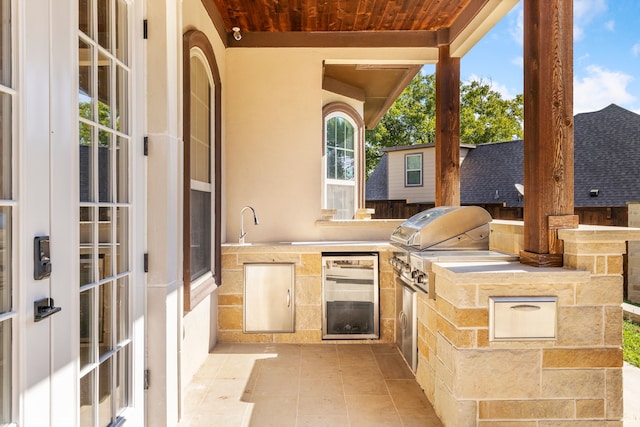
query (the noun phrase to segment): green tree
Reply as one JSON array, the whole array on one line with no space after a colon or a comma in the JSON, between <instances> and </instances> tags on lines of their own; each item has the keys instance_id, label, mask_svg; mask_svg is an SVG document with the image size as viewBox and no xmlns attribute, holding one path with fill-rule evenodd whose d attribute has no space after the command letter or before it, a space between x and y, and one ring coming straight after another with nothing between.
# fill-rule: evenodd
<instances>
[{"instance_id":1,"label":"green tree","mask_svg":"<svg viewBox=\"0 0 640 427\"><path fill-rule=\"evenodd\" d=\"M367 177L374 170L382 155L382 149L387 147L431 143L435 143L435 75L418 73L380 121L375 128L366 132L365 140L367 169ZM491 89L491 85L483 81L474 81L461 85L460 139L463 144L477 144L523 138L523 95L517 95L513 100L503 99L501 94Z\"/></svg>"}]
</instances>

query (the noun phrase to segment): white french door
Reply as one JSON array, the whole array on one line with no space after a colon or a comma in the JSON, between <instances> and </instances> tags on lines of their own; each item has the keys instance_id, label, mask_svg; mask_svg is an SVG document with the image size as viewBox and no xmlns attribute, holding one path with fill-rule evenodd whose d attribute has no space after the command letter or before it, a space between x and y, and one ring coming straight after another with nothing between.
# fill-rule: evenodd
<instances>
[{"instance_id":1,"label":"white french door","mask_svg":"<svg viewBox=\"0 0 640 427\"><path fill-rule=\"evenodd\" d=\"M143 277L132 256L142 246L133 230L140 213L134 200L145 200L133 184L140 158L133 150L134 132L132 21L135 14L133 0L20 0L13 2L19 16L17 34L19 81L16 97L19 105L19 143L15 156L17 167L17 197L6 204L19 212L17 230L19 245L14 238L17 269L16 282L18 307L11 346L18 357L11 362L14 371L11 415L6 419L26 426L112 426L138 418L136 407L142 405L139 362L143 356L143 337L134 332L134 319L142 316L138 283ZM51 266L50 274L36 272L42 254ZM44 242L38 251L38 238Z\"/></svg>"}]
</instances>

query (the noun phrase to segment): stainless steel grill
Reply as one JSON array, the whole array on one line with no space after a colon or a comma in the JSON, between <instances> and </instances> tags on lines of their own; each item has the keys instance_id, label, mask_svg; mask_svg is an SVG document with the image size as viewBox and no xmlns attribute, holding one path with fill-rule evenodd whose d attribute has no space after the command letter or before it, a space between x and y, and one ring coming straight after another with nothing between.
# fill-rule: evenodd
<instances>
[{"instance_id":1,"label":"stainless steel grill","mask_svg":"<svg viewBox=\"0 0 640 427\"><path fill-rule=\"evenodd\" d=\"M489 237L491 216L486 210L475 206L442 206L424 211L408 219L395 229L391 236L391 242L397 248L390 262L403 285L396 287L396 306L398 311L396 321L396 341L409 367L416 373L418 359L417 336L417 292L427 293L430 298L435 298L435 279L432 272L432 263L444 261L456 262L471 261L510 261L519 259L516 255L505 254L489 250Z\"/></svg>"}]
</instances>

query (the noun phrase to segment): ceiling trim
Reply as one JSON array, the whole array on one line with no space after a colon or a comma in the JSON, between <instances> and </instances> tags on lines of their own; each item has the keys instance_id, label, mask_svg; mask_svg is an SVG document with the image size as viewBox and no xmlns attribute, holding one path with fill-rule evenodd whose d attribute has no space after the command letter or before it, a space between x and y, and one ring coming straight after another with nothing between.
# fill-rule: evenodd
<instances>
[{"instance_id":1,"label":"ceiling trim","mask_svg":"<svg viewBox=\"0 0 640 427\"><path fill-rule=\"evenodd\" d=\"M225 47L229 47L229 36L233 41L232 33L227 33L225 24L223 19L213 1L201 0L202 4L207 12L217 32Z\"/></svg>"},{"instance_id":2,"label":"ceiling trim","mask_svg":"<svg viewBox=\"0 0 640 427\"><path fill-rule=\"evenodd\" d=\"M322 89L360 101L365 102L366 98L366 94L364 90L360 88L354 86L340 81L330 77L324 76L323 78Z\"/></svg>"},{"instance_id":3,"label":"ceiling trim","mask_svg":"<svg viewBox=\"0 0 640 427\"><path fill-rule=\"evenodd\" d=\"M228 48L255 47L282 47L286 48L297 47L316 47L332 48L349 47L364 48L371 47L376 48L399 47L438 47L437 31L387 31L383 32L361 31L337 32L249 32L245 33L241 31L242 38L238 41L234 39L231 33L226 34L224 39Z\"/></svg>"}]
</instances>

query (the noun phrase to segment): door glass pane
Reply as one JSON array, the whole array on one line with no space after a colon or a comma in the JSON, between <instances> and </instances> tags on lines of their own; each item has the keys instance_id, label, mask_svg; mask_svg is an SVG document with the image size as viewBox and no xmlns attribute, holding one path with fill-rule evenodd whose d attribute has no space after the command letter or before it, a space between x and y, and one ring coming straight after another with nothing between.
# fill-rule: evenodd
<instances>
[{"instance_id":1,"label":"door glass pane","mask_svg":"<svg viewBox=\"0 0 640 427\"><path fill-rule=\"evenodd\" d=\"M108 426L112 418L112 358L108 358L100 364L99 371L99 386L98 390L99 394L98 419L98 426Z\"/></svg>"},{"instance_id":2,"label":"door glass pane","mask_svg":"<svg viewBox=\"0 0 640 427\"><path fill-rule=\"evenodd\" d=\"M11 207L0 207L0 313L11 311L12 306L11 281L11 250L12 246L11 241Z\"/></svg>"},{"instance_id":3,"label":"door glass pane","mask_svg":"<svg viewBox=\"0 0 640 427\"><path fill-rule=\"evenodd\" d=\"M115 94L116 98L114 106L115 110L115 129L124 133L128 133L128 102L129 98L128 87L128 72L122 67L118 65L116 73L116 92Z\"/></svg>"},{"instance_id":4,"label":"door glass pane","mask_svg":"<svg viewBox=\"0 0 640 427\"><path fill-rule=\"evenodd\" d=\"M120 413L128 406L129 396L128 389L129 391L129 377L127 369L127 363L129 356L129 347L125 347L116 353L116 362L117 366L116 371L115 400L116 414Z\"/></svg>"},{"instance_id":5,"label":"door glass pane","mask_svg":"<svg viewBox=\"0 0 640 427\"><path fill-rule=\"evenodd\" d=\"M110 277L112 274L112 239L112 229L113 225L112 220L112 209L108 207L101 207L99 210L99 256L98 263L99 279L101 280Z\"/></svg>"},{"instance_id":6,"label":"door glass pane","mask_svg":"<svg viewBox=\"0 0 640 427\"><path fill-rule=\"evenodd\" d=\"M80 427L94 427L94 371L93 370L80 379Z\"/></svg>"},{"instance_id":7,"label":"door glass pane","mask_svg":"<svg viewBox=\"0 0 640 427\"><path fill-rule=\"evenodd\" d=\"M94 290L92 289L80 293L80 367L82 368L88 365L94 361L94 345L95 341L94 336L93 317L94 310L93 308L94 304L93 300Z\"/></svg>"},{"instance_id":8,"label":"door glass pane","mask_svg":"<svg viewBox=\"0 0 640 427\"><path fill-rule=\"evenodd\" d=\"M11 24L11 1L3 0L0 3L0 22L2 23L0 27L0 84L11 87L12 75L12 61L11 63L12 51Z\"/></svg>"},{"instance_id":9,"label":"door glass pane","mask_svg":"<svg viewBox=\"0 0 640 427\"><path fill-rule=\"evenodd\" d=\"M87 202L94 201L94 181L93 152L93 143L94 127L85 123L81 122L79 124L79 171L80 199L81 202Z\"/></svg>"},{"instance_id":10,"label":"door glass pane","mask_svg":"<svg viewBox=\"0 0 640 427\"><path fill-rule=\"evenodd\" d=\"M98 41L101 46L106 49L110 51L111 43L111 0L98 0Z\"/></svg>"},{"instance_id":11,"label":"door glass pane","mask_svg":"<svg viewBox=\"0 0 640 427\"><path fill-rule=\"evenodd\" d=\"M126 65L128 64L128 33L127 29L128 21L128 11L126 3L124 0L116 0L116 12L117 16L116 21L116 57Z\"/></svg>"},{"instance_id":12,"label":"door glass pane","mask_svg":"<svg viewBox=\"0 0 640 427\"><path fill-rule=\"evenodd\" d=\"M117 306L115 327L116 329L116 342L121 343L129 337L129 314L128 310L129 306L129 293L128 276L117 280L117 289L116 302Z\"/></svg>"},{"instance_id":13,"label":"door glass pane","mask_svg":"<svg viewBox=\"0 0 640 427\"><path fill-rule=\"evenodd\" d=\"M127 138L119 137L117 138L116 157L116 186L117 196L116 201L119 203L127 203L129 200L129 153L129 141Z\"/></svg>"},{"instance_id":14,"label":"door glass pane","mask_svg":"<svg viewBox=\"0 0 640 427\"><path fill-rule=\"evenodd\" d=\"M93 33L92 29L93 25L93 15L92 0L79 0L78 6L79 10L79 30L84 33L89 37L93 37Z\"/></svg>"},{"instance_id":15,"label":"door glass pane","mask_svg":"<svg viewBox=\"0 0 640 427\"><path fill-rule=\"evenodd\" d=\"M128 215L129 209L122 206L115 209L117 213L116 250L116 271L118 275L125 272L129 269L128 244L128 239L129 231L128 222L129 220Z\"/></svg>"},{"instance_id":16,"label":"door glass pane","mask_svg":"<svg viewBox=\"0 0 640 427\"><path fill-rule=\"evenodd\" d=\"M93 109L94 93L93 82L94 82L93 71L94 58L93 53L93 47L89 44L81 40L80 39L79 44L79 109L80 117L90 120L92 120L94 116Z\"/></svg>"},{"instance_id":17,"label":"door glass pane","mask_svg":"<svg viewBox=\"0 0 640 427\"><path fill-rule=\"evenodd\" d=\"M112 98L111 94L112 82L112 68L110 58L101 51L98 56L98 105L99 123L104 126L111 128L113 116L112 113Z\"/></svg>"},{"instance_id":18,"label":"door glass pane","mask_svg":"<svg viewBox=\"0 0 640 427\"><path fill-rule=\"evenodd\" d=\"M112 184L111 161L112 133L100 130L99 133L98 160L98 168L99 202L108 202L112 201Z\"/></svg>"},{"instance_id":19,"label":"door glass pane","mask_svg":"<svg viewBox=\"0 0 640 427\"><path fill-rule=\"evenodd\" d=\"M94 272L95 254L93 242L94 242L95 209L91 207L80 207L80 286L86 285L96 281Z\"/></svg>"},{"instance_id":20,"label":"door glass pane","mask_svg":"<svg viewBox=\"0 0 640 427\"><path fill-rule=\"evenodd\" d=\"M98 307L99 313L99 332L99 358L101 358L111 350L113 349L113 340L112 321L113 317L112 313L113 309L112 296L113 296L112 287L112 282L108 282L100 286Z\"/></svg>"},{"instance_id":21,"label":"door glass pane","mask_svg":"<svg viewBox=\"0 0 640 427\"><path fill-rule=\"evenodd\" d=\"M8 94L4 93L0 93L0 199L11 199L12 181L12 119L12 97Z\"/></svg>"},{"instance_id":22,"label":"door glass pane","mask_svg":"<svg viewBox=\"0 0 640 427\"><path fill-rule=\"evenodd\" d=\"M0 322L0 407L0 425L11 422L11 411L12 395L11 391L12 377L12 353L11 349L12 335L12 320L10 319Z\"/></svg>"}]
</instances>

